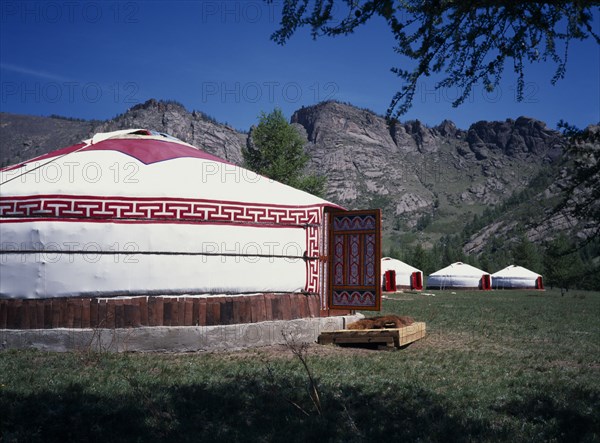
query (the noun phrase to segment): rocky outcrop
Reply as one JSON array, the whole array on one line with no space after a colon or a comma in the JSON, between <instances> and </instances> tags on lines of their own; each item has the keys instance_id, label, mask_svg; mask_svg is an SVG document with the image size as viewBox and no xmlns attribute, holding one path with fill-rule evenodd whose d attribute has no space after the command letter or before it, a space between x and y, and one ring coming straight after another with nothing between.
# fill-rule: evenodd
<instances>
[{"instance_id":1,"label":"rocky outcrop","mask_svg":"<svg viewBox=\"0 0 600 443\"><path fill-rule=\"evenodd\" d=\"M525 185L543 163L551 161L562 148L563 140L558 132L550 130L541 122L526 118L501 122L478 122L466 131L457 128L453 122L446 120L431 129L419 121L400 122L396 120L390 122L370 111L335 102L328 102L295 111L291 122L304 129L307 140L307 151L311 157L311 168L328 178L328 198L351 208L359 208L372 201L387 205L388 213L402 217L410 225L425 212L435 212L435 200L450 206L450 211L458 215L464 205L497 204Z\"/></svg>"},{"instance_id":2,"label":"rocky outcrop","mask_svg":"<svg viewBox=\"0 0 600 443\"><path fill-rule=\"evenodd\" d=\"M389 128L392 139L398 148L402 152L416 152L418 148L417 144L411 133L407 130L406 126L397 121L392 121Z\"/></svg>"},{"instance_id":3,"label":"rocky outcrop","mask_svg":"<svg viewBox=\"0 0 600 443\"><path fill-rule=\"evenodd\" d=\"M464 137L464 131L460 130L456 126L452 121L448 120L443 120L439 125L433 128L435 133L443 137L454 138L459 138L459 139Z\"/></svg>"},{"instance_id":4,"label":"rocky outcrop","mask_svg":"<svg viewBox=\"0 0 600 443\"><path fill-rule=\"evenodd\" d=\"M438 147L438 141L434 135L433 131L418 120L405 123L404 126L406 131L413 137L420 153L427 153L436 152Z\"/></svg>"},{"instance_id":5,"label":"rocky outcrop","mask_svg":"<svg viewBox=\"0 0 600 443\"><path fill-rule=\"evenodd\" d=\"M432 202L417 194L411 193L406 193L400 197L396 204L395 211L395 215L400 215L406 213L412 212L420 209L429 207Z\"/></svg>"},{"instance_id":6,"label":"rocky outcrop","mask_svg":"<svg viewBox=\"0 0 600 443\"><path fill-rule=\"evenodd\" d=\"M308 141L315 144L357 143L378 146L382 152L389 151L396 151L397 147L391 136L385 119L368 110L359 109L352 106L334 102L325 102L315 106L300 109L292 115L291 122L299 124L306 129Z\"/></svg>"},{"instance_id":7,"label":"rocky outcrop","mask_svg":"<svg viewBox=\"0 0 600 443\"><path fill-rule=\"evenodd\" d=\"M508 156L522 158L531 154L551 159L555 159L561 154L564 141L559 133L546 127L544 123L537 120L525 117L520 117L515 121L508 119L504 122L493 122L481 121L474 124L468 130L466 139L472 151L482 159L489 157L489 151L500 150Z\"/></svg>"},{"instance_id":8,"label":"rocky outcrop","mask_svg":"<svg viewBox=\"0 0 600 443\"><path fill-rule=\"evenodd\" d=\"M382 117L370 111L335 102L326 102L315 106L301 109L295 112L292 117L292 123L305 129L307 140L307 151L311 157L310 168L315 172L327 177L327 197L332 200L349 208L359 208L374 202L380 205L387 205L386 209L391 210L391 214L398 213L411 213L431 205L433 197L432 193L422 185L416 173L415 160L409 156L431 145L432 137L427 128L418 123L406 125L399 123L391 125ZM416 197L412 199L402 198L407 191Z\"/></svg>"}]
</instances>

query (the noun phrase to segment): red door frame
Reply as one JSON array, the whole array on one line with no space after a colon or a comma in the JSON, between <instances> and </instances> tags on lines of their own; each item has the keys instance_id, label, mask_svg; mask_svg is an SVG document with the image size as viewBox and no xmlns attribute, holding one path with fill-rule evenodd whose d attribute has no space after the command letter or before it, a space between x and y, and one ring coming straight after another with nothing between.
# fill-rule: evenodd
<instances>
[{"instance_id":1,"label":"red door frame","mask_svg":"<svg viewBox=\"0 0 600 443\"><path fill-rule=\"evenodd\" d=\"M384 275L385 283L385 291L388 292L395 292L397 289L396 279L396 275L395 270L386 270Z\"/></svg>"}]
</instances>

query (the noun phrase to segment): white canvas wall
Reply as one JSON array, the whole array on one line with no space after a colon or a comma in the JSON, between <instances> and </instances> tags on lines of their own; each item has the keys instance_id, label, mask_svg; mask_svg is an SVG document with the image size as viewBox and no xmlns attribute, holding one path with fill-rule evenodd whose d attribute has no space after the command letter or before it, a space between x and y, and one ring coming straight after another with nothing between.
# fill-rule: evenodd
<instances>
[{"instance_id":1,"label":"white canvas wall","mask_svg":"<svg viewBox=\"0 0 600 443\"><path fill-rule=\"evenodd\" d=\"M41 298L82 295L153 293L231 293L272 291L291 292L303 290L306 282L306 266L302 257L306 247L305 231L300 228L269 229L257 227L210 225L90 223L60 222L31 222L27 223L3 223L2 230L0 263L2 274L0 281L0 297Z\"/></svg>"}]
</instances>

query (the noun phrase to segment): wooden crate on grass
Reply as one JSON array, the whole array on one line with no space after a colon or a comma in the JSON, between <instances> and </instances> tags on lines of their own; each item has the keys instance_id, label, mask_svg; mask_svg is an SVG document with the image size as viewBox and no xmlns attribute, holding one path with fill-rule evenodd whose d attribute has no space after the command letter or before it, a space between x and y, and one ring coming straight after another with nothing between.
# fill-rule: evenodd
<instances>
[{"instance_id":1,"label":"wooden crate on grass","mask_svg":"<svg viewBox=\"0 0 600 443\"><path fill-rule=\"evenodd\" d=\"M330 344L345 344L366 345L373 344L381 346L400 348L424 337L426 333L426 324L423 322L416 322L411 325L400 328L373 329L353 330L340 330L328 332L322 332L318 338L318 343L323 345Z\"/></svg>"}]
</instances>

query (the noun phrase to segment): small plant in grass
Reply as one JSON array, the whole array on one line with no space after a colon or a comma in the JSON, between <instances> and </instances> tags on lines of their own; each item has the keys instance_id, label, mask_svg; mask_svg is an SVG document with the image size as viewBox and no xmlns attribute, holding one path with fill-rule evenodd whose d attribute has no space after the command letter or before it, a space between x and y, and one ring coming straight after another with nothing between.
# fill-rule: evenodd
<instances>
[{"instance_id":1,"label":"small plant in grass","mask_svg":"<svg viewBox=\"0 0 600 443\"><path fill-rule=\"evenodd\" d=\"M308 343L304 343L297 339L292 332L286 331L282 331L282 335L284 339L285 346L301 364L303 373L306 377L307 383L306 387L308 396L314 409L313 414L291 395L297 388L288 379L277 376L277 372L272 363L269 359L263 358L263 362L267 372L268 388L271 394L281 398L291 405L307 417L311 417L312 415L321 416L323 413L320 390L316 379L307 361L308 353ZM281 380L286 380L285 385L282 384Z\"/></svg>"},{"instance_id":2,"label":"small plant in grass","mask_svg":"<svg viewBox=\"0 0 600 443\"><path fill-rule=\"evenodd\" d=\"M323 411L321 401L321 396L319 392L319 388L316 380L309 366L307 361L308 347L308 343L299 341L292 333L281 332L282 333L286 346L300 362L308 380L308 394L313 404L318 415L322 415Z\"/></svg>"}]
</instances>

